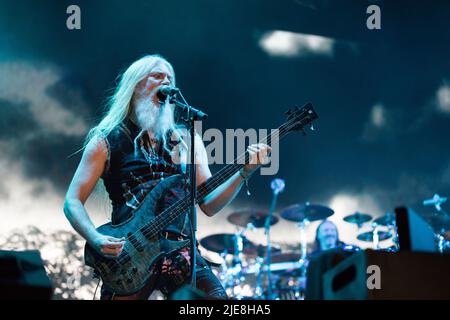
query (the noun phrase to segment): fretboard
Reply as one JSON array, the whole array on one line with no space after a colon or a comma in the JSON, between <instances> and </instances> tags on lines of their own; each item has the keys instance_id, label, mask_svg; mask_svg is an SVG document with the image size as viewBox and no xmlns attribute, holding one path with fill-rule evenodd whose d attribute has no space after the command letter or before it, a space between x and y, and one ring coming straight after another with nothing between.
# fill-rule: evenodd
<instances>
[{"instance_id":1,"label":"fretboard","mask_svg":"<svg viewBox=\"0 0 450 320\"><path fill-rule=\"evenodd\" d=\"M233 160L233 162L227 165L197 188L196 203L201 204L209 194L239 171L249 160L249 156L246 151L245 153ZM190 196L188 194L158 215L146 226L141 231L149 232L154 235L158 233L175 220L179 216L187 211L190 205ZM274 143L278 143L283 138L295 127L303 128L308 123L312 120L297 120L295 121L288 121L276 130L272 130L268 136L260 141L260 143L264 143L270 146Z\"/></svg>"}]
</instances>

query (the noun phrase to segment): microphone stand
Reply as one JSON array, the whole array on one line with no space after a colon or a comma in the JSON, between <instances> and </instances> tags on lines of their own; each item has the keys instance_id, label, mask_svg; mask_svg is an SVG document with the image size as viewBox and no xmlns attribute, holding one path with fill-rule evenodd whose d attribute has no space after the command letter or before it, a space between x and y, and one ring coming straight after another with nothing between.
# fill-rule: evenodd
<instances>
[{"instance_id":1,"label":"microphone stand","mask_svg":"<svg viewBox=\"0 0 450 320\"><path fill-rule=\"evenodd\" d=\"M169 102L182 109L188 115L183 119L189 128L190 134L190 146L189 150L190 152L189 175L190 203L191 239L191 250L190 254L191 260L191 285L195 290L196 286L196 274L197 252L196 244L197 242L196 238L197 226L196 203L197 194L196 179L195 147L195 121L207 119L207 114L203 113L203 112L188 105L181 92L178 92L185 103L176 100L175 95L170 96Z\"/></svg>"},{"instance_id":2,"label":"microphone stand","mask_svg":"<svg viewBox=\"0 0 450 320\"><path fill-rule=\"evenodd\" d=\"M423 201L423 205L425 206L429 205L433 205L438 213L442 213L445 217L449 217L449 214L443 209L441 205L445 203L447 201L447 197L440 197L436 192L433 197L432 199ZM442 227L438 234L437 232L435 235L438 241L438 249L441 254L444 254L445 240L443 233L446 231Z\"/></svg>"},{"instance_id":3,"label":"microphone stand","mask_svg":"<svg viewBox=\"0 0 450 320\"><path fill-rule=\"evenodd\" d=\"M270 230L273 213L276 205L278 194L284 190L285 185L283 179L274 179L271 184L271 188L273 191L273 196L271 206L267 217L265 223L265 231L267 239L267 256L266 260L267 268L268 287L267 296L267 300L272 300L272 288L271 265L271 249Z\"/></svg>"}]
</instances>

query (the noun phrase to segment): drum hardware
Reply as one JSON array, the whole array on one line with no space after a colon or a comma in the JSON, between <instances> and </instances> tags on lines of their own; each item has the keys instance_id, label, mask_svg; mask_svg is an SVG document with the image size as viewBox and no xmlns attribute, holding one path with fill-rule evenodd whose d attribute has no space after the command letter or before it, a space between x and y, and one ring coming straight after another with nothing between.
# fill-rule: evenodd
<instances>
[{"instance_id":1,"label":"drum hardware","mask_svg":"<svg viewBox=\"0 0 450 320\"><path fill-rule=\"evenodd\" d=\"M258 298L263 297L264 292L262 284L260 271L263 264L264 257L268 251L268 247L261 245L257 245L247 239L244 235L247 231L254 228L250 222L246 228L237 231L233 234L216 234L208 236L200 240L200 244L206 249L220 254L222 259L222 263L219 270L218 277L228 293L232 297L239 300L247 298L250 294ZM244 284L249 276L256 276L256 286ZM255 257L256 262L249 264L248 257ZM272 251L279 252L282 250L276 247L272 247ZM227 258L231 255L231 264L227 264Z\"/></svg>"},{"instance_id":2,"label":"drum hardware","mask_svg":"<svg viewBox=\"0 0 450 320\"><path fill-rule=\"evenodd\" d=\"M271 272L284 271L303 268L302 267L304 266L304 263L297 261L293 261L295 262L290 262L272 263L270 266L270 270ZM264 271L268 270L269 269L269 265L265 265L262 269Z\"/></svg>"},{"instance_id":3,"label":"drum hardware","mask_svg":"<svg viewBox=\"0 0 450 320\"><path fill-rule=\"evenodd\" d=\"M304 204L295 204L291 206L284 209L279 215L286 220L294 222L301 222L307 220L310 222L321 220L323 220L334 214L334 211L330 208L321 205L311 204L308 201Z\"/></svg>"},{"instance_id":4,"label":"drum hardware","mask_svg":"<svg viewBox=\"0 0 450 320\"><path fill-rule=\"evenodd\" d=\"M332 209L321 205L313 204L307 202L304 204L295 204L285 209L281 212L280 216L288 221L297 222L297 226L300 232L301 257L298 261L303 266L302 269L303 273L306 273L307 253L307 249L306 228L309 224L311 222L319 220L323 220L335 213Z\"/></svg>"},{"instance_id":5,"label":"drum hardware","mask_svg":"<svg viewBox=\"0 0 450 320\"><path fill-rule=\"evenodd\" d=\"M207 236L200 241L200 244L207 249L220 254L223 262L222 262L218 276L224 287L230 295L237 299L242 299L244 293L241 287L242 283L245 279L243 272L247 266L244 264L243 255L245 252L249 252L253 253L257 252L257 246L248 240L243 234L247 229L243 229L233 234L219 234ZM227 265L227 256L232 255L231 265Z\"/></svg>"},{"instance_id":6,"label":"drum hardware","mask_svg":"<svg viewBox=\"0 0 450 320\"><path fill-rule=\"evenodd\" d=\"M304 265L298 261L302 258L300 253L283 253L279 252L281 253L272 254L271 260L270 264L266 262L266 264L259 256L259 260L256 264L260 264L259 270L264 271L268 271L270 266L270 272L286 271L300 268ZM245 274L251 274L255 272L250 268Z\"/></svg>"},{"instance_id":7,"label":"drum hardware","mask_svg":"<svg viewBox=\"0 0 450 320\"><path fill-rule=\"evenodd\" d=\"M249 229L258 228L265 228L267 236L267 229L279 221L277 217L273 216L271 211L268 212L255 210L242 210L231 214L226 218L230 223L236 226L245 228L244 230L237 233L236 236L236 250L234 250L233 262L235 266L233 270L228 271L228 273L232 273L234 277L241 281L245 280L245 275L252 274L256 274L257 278L255 293L258 297L262 294L261 277L260 272L262 263L260 257L270 253L272 249L269 236L267 248L260 245L251 247L251 249L244 250L240 250L243 237L242 235ZM253 266L243 265L244 260L242 254L249 256L256 256L256 261ZM281 192L284 187L284 182L280 179L276 179L272 183L277 193ZM233 296L238 299L244 298L239 294L233 293ZM280 249L274 249L278 251Z\"/></svg>"},{"instance_id":8,"label":"drum hardware","mask_svg":"<svg viewBox=\"0 0 450 320\"><path fill-rule=\"evenodd\" d=\"M200 240L200 244L206 249L217 253L226 255L230 254L235 255L239 255L240 252L251 254L255 254L258 250L258 246L249 240L244 236L240 232L235 234L214 234L206 237Z\"/></svg>"},{"instance_id":9,"label":"drum hardware","mask_svg":"<svg viewBox=\"0 0 450 320\"><path fill-rule=\"evenodd\" d=\"M439 253L443 254L446 250L450 249L450 241L441 233L437 233L435 234L436 242L438 247Z\"/></svg>"},{"instance_id":10,"label":"drum hardware","mask_svg":"<svg viewBox=\"0 0 450 320\"><path fill-rule=\"evenodd\" d=\"M283 287L278 281L277 285L280 291L278 295L281 297L284 293L289 292L288 296L295 299L301 299L303 296L301 291L305 289L305 285L306 281L301 281L298 279L306 279L306 273L308 264L307 253L307 246L306 229L311 222L325 219L334 214L334 211L330 208L321 205L313 204L307 202L303 204L295 204L284 209L279 215L286 220L293 222L296 222L299 232L300 238L300 253L294 261L290 262L282 262L273 266L274 271L282 270L286 272L281 279L289 279ZM295 270L296 276L292 276L292 270ZM289 283L297 283L297 285L290 286Z\"/></svg>"},{"instance_id":11,"label":"drum hardware","mask_svg":"<svg viewBox=\"0 0 450 320\"><path fill-rule=\"evenodd\" d=\"M443 210L441 205L445 203L447 201L447 197L442 197L435 193L432 199L424 200L423 203L424 206L428 206L431 205L435 207L436 211L441 212L446 215L449 215L444 211L446 210Z\"/></svg>"},{"instance_id":12,"label":"drum hardware","mask_svg":"<svg viewBox=\"0 0 450 320\"><path fill-rule=\"evenodd\" d=\"M388 248L390 252L394 252L399 250L399 246L397 230L396 226L395 213L391 212L387 212L386 214L378 218L377 218L373 221L373 225L379 227L387 227L388 229L388 233L392 234L393 236L392 241L394 244L392 247Z\"/></svg>"},{"instance_id":13,"label":"drum hardware","mask_svg":"<svg viewBox=\"0 0 450 320\"><path fill-rule=\"evenodd\" d=\"M243 210L231 213L226 219L232 224L239 227L248 228L250 225L254 228L261 228L265 227L266 221L269 214L268 212L257 210L250 209L248 210ZM279 219L276 217L272 216L270 220L270 224L273 225L277 223Z\"/></svg>"},{"instance_id":14,"label":"drum hardware","mask_svg":"<svg viewBox=\"0 0 450 320\"><path fill-rule=\"evenodd\" d=\"M270 268L274 276L276 293L275 295L277 299L284 300L299 300L303 299L306 288L306 275L305 271L308 264L307 260L300 262L301 254L300 252L292 252L288 253L280 253L272 255L272 263Z\"/></svg>"},{"instance_id":15,"label":"drum hardware","mask_svg":"<svg viewBox=\"0 0 450 320\"><path fill-rule=\"evenodd\" d=\"M395 215L392 213L385 213L387 214L374 220L371 224L371 231L365 232L357 235L357 239L361 241L368 242L373 242L373 250L380 250L380 242L391 238L393 234L396 234L395 230ZM348 215L343 218L344 221L357 225L358 230L366 223L373 219L372 215L364 213L356 212L354 214ZM381 231L379 227L387 227L390 231Z\"/></svg>"},{"instance_id":16,"label":"drum hardware","mask_svg":"<svg viewBox=\"0 0 450 320\"><path fill-rule=\"evenodd\" d=\"M377 228L379 227L374 227L371 231L365 232L358 235L357 238L358 240L366 242L373 242L374 249L376 250L380 249L379 246L380 241L384 241L391 238L393 233L385 231L381 231Z\"/></svg>"},{"instance_id":17,"label":"drum hardware","mask_svg":"<svg viewBox=\"0 0 450 320\"><path fill-rule=\"evenodd\" d=\"M278 196L285 188L285 182L281 179L274 179L271 183L271 187L273 194L272 201L268 216L266 218L265 224L264 224L267 243L267 254L266 258L268 267L266 273L267 271L268 286L267 295L266 299L271 300L273 296L272 295L272 286L271 267L270 269L271 263L271 256L272 254L271 249L270 228L272 224L273 211L274 212ZM262 285L259 282L258 286ZM258 277L258 278L260 282L260 277Z\"/></svg>"},{"instance_id":18,"label":"drum hardware","mask_svg":"<svg viewBox=\"0 0 450 320\"><path fill-rule=\"evenodd\" d=\"M395 213L389 212L388 211L385 215L375 219L373 222L379 226L384 226L388 227L391 226L395 226Z\"/></svg>"},{"instance_id":19,"label":"drum hardware","mask_svg":"<svg viewBox=\"0 0 450 320\"><path fill-rule=\"evenodd\" d=\"M311 221L321 220L335 213L329 208L308 203L295 205L287 208L280 215L287 220L296 222L300 233L301 250L299 252L283 253L279 247L273 245L270 236L270 228L280 220L273 215L275 208L278 194L283 191L284 183L281 179L273 180L271 186L273 192L272 204L268 212L253 210L244 210L230 214L227 219L232 224L241 228L232 234L217 234L208 236L200 240L200 244L206 249L220 254L223 261L218 272L218 276L230 297L240 300L249 298L254 299L302 299L306 285L306 271L308 263L306 229ZM245 237L246 231L264 227L267 246L253 243Z\"/></svg>"},{"instance_id":20,"label":"drum hardware","mask_svg":"<svg viewBox=\"0 0 450 320\"><path fill-rule=\"evenodd\" d=\"M443 254L446 249L450 247L450 241L447 240L445 236L446 231L450 230L450 215L441 207L449 199L446 197L440 197L437 193L433 195L433 198L422 201L424 206L434 206L436 213L430 217L424 217L429 223L435 232L435 236L439 252Z\"/></svg>"},{"instance_id":21,"label":"drum hardware","mask_svg":"<svg viewBox=\"0 0 450 320\"><path fill-rule=\"evenodd\" d=\"M267 212L252 210L248 210L232 213L227 220L234 225L245 228L240 230L234 234L223 237L219 245L207 241L206 245L220 253L224 261L228 255L233 255L233 262L231 266L224 262L220 270L222 284L231 291L231 296L236 299L245 299L250 297L258 299L301 299L302 293L306 279L306 270L308 263L306 229L311 222L325 219L335 212L331 209L323 206L307 203L293 205L281 211L280 216L284 219L296 223L300 236L300 251L291 254L289 258L282 256L287 254L279 249L277 254L273 252L277 250L271 242L270 233L270 227L278 222L278 218L273 216L278 194L274 194L271 209ZM356 224L359 228L364 224L371 221L371 231L360 233L357 237L358 241L373 242L373 249L394 252L398 250L398 246L395 213L388 212L384 215L375 219L369 214L356 212L343 218L345 222ZM450 247L450 242L443 236L443 232L450 229L450 218L442 208L445 198L441 197L434 197L437 214L429 217L431 222L439 232L435 235L441 252ZM267 239L267 246L255 244L247 240L244 233L254 228L264 228ZM391 238L395 245L385 249L380 249L380 243ZM343 250L358 251L359 247L345 246ZM250 263L248 257L255 257Z\"/></svg>"},{"instance_id":22,"label":"drum hardware","mask_svg":"<svg viewBox=\"0 0 450 320\"><path fill-rule=\"evenodd\" d=\"M301 254L300 258L298 262L301 264L302 274L303 275L305 275L306 271L306 265L307 249L306 228L309 224L311 222L307 219L304 220L299 222L297 226L300 232L300 236Z\"/></svg>"}]
</instances>

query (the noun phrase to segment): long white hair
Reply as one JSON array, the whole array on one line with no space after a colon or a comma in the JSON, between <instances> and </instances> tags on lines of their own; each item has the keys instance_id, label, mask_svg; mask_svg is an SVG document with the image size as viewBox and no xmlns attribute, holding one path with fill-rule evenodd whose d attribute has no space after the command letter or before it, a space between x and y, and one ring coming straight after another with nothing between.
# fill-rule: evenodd
<instances>
[{"instance_id":1,"label":"long white hair","mask_svg":"<svg viewBox=\"0 0 450 320\"><path fill-rule=\"evenodd\" d=\"M117 126L131 114L132 108L131 103L136 85L142 80L161 62L167 64L173 76L171 85L175 86L175 74L172 65L164 58L158 54L147 55L135 61L118 77L120 80L113 94L108 99L106 103L106 112L99 124L91 129L87 135L84 144L85 147L91 139L98 137L105 137ZM165 108L171 108L167 115L169 118L167 122L168 124L164 130L164 134L161 135L164 147L167 148L166 134L169 130L172 131L176 138L180 138L179 130L183 128L175 126L173 111L175 106L167 103Z\"/></svg>"}]
</instances>

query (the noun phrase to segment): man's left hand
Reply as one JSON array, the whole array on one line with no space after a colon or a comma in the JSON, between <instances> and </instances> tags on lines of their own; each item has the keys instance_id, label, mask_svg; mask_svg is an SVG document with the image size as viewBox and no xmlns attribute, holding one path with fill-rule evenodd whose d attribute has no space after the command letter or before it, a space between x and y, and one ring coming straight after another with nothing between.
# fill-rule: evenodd
<instances>
[{"instance_id":1,"label":"man's left hand","mask_svg":"<svg viewBox=\"0 0 450 320\"><path fill-rule=\"evenodd\" d=\"M260 165L264 165L269 163L270 161L269 156L270 152L272 149L271 147L267 145L262 143L261 143L250 145L247 149L248 154L249 152L249 163L244 166L244 170L247 175L249 175L253 173Z\"/></svg>"}]
</instances>

